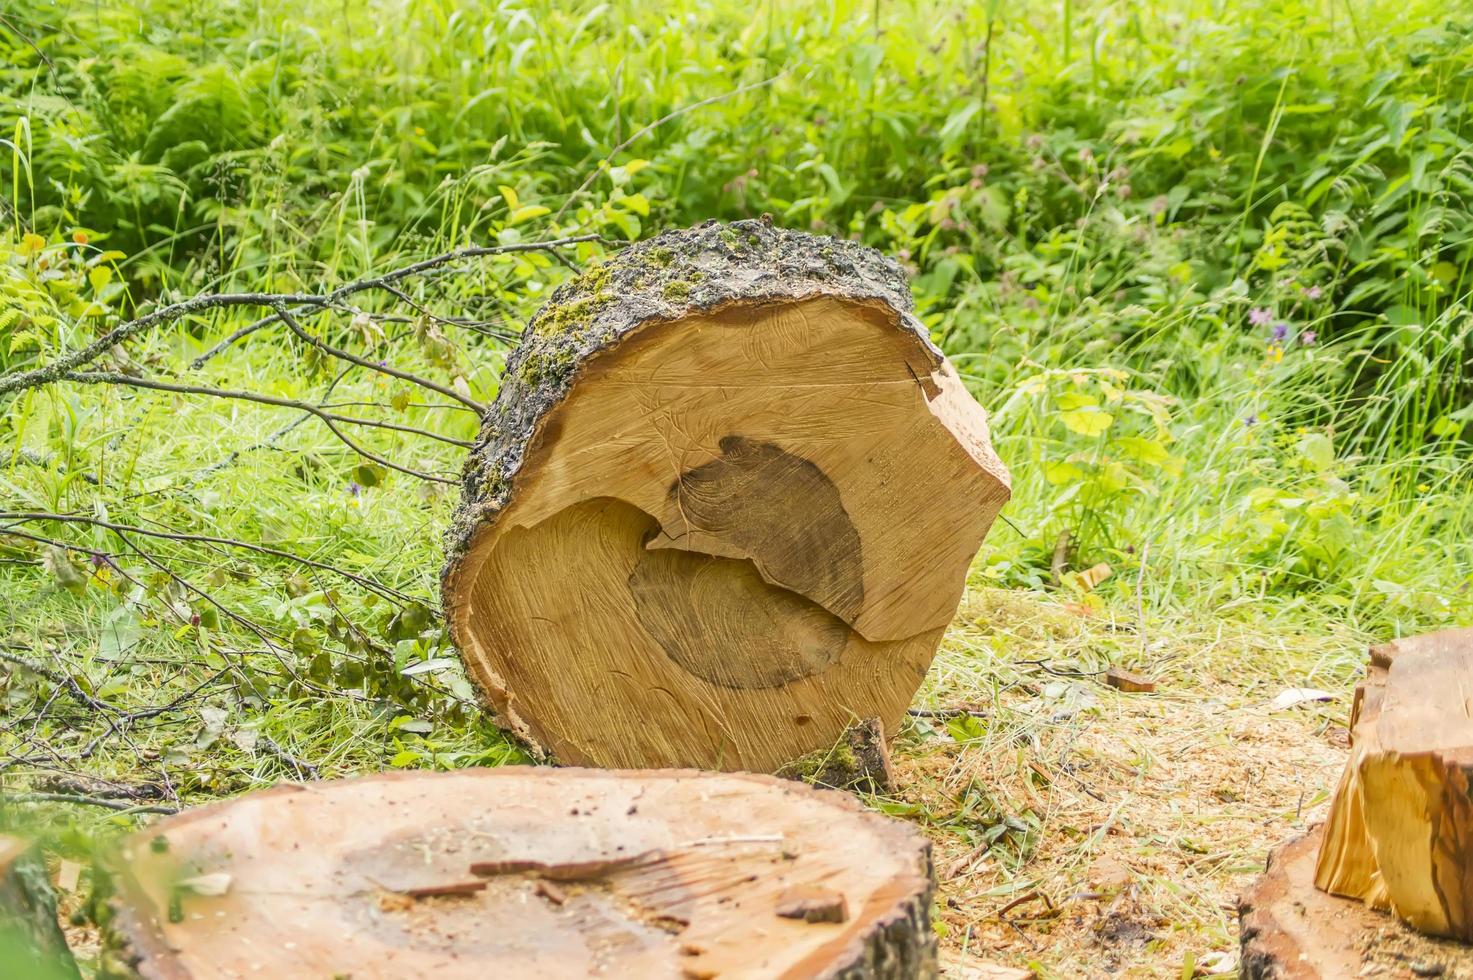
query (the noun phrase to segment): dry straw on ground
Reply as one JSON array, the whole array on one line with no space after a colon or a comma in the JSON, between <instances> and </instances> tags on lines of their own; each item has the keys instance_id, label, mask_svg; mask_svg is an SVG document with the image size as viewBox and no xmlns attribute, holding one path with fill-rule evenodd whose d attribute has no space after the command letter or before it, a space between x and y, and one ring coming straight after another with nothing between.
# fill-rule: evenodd
<instances>
[{"instance_id":1,"label":"dry straw on ground","mask_svg":"<svg viewBox=\"0 0 1473 980\"><path fill-rule=\"evenodd\" d=\"M1320 818L1345 756L1344 718L1366 638L1339 630L1317 636L1267 635L1245 621L1154 622L1143 644L1138 625L1006 592L983 591L968 597L931 675L915 725L898 750L899 801L889 806L933 827L949 973L962 978L974 956L1035 967L1043 977L1165 977L1231 975L1237 954L1235 896L1262 868L1268 849ZM1156 693L1122 693L1103 684L1103 671L1113 664L1139 670L1159 680ZM1339 700L1274 711L1269 704L1280 689L1309 684L1339 693ZM974 707L974 717L938 717L941 706Z\"/></svg>"}]
</instances>

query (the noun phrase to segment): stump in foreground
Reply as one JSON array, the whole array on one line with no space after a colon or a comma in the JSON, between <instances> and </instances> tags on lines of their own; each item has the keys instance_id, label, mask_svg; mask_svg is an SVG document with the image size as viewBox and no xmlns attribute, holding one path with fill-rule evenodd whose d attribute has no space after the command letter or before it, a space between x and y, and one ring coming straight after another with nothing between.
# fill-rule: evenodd
<instances>
[{"instance_id":1,"label":"stump in foreground","mask_svg":"<svg viewBox=\"0 0 1473 980\"><path fill-rule=\"evenodd\" d=\"M1009 492L1009 475L990 447L986 417L914 316L902 269L869 248L747 222L670 233L634 246L559 289L526 330L466 468L462 506L451 532L443 583L447 622L471 672L506 726L563 764L775 770L803 755L833 747L849 724L875 716L893 734L959 601L967 568Z\"/></svg>"},{"instance_id":2,"label":"stump in foreground","mask_svg":"<svg viewBox=\"0 0 1473 980\"><path fill-rule=\"evenodd\" d=\"M0 976L28 977L37 980L74 980L79 974L58 923L56 900L41 855L29 840L9 834L0 834Z\"/></svg>"},{"instance_id":3,"label":"stump in foreground","mask_svg":"<svg viewBox=\"0 0 1473 980\"><path fill-rule=\"evenodd\" d=\"M1316 884L1332 894L1358 899L1375 909L1389 909L1422 933L1473 941L1473 799L1469 790L1473 769L1473 630L1452 630L1398 641L1373 648L1366 678L1358 685L1352 712L1352 753L1333 799L1316 870Z\"/></svg>"},{"instance_id":4,"label":"stump in foreground","mask_svg":"<svg viewBox=\"0 0 1473 980\"><path fill-rule=\"evenodd\" d=\"M1320 847L1321 828L1277 848L1269 859L1267 870L1239 900L1241 957L1240 976L1245 980L1342 980L1359 977L1437 977L1443 980L1470 980L1473 976L1473 951L1457 942L1424 936L1389 915L1369 909L1362 901L1332 896L1314 886L1316 854Z\"/></svg>"},{"instance_id":5,"label":"stump in foreground","mask_svg":"<svg viewBox=\"0 0 1473 980\"><path fill-rule=\"evenodd\" d=\"M928 842L904 824L864 811L847 797L768 777L705 773L511 768L436 774L393 773L334 783L288 784L164 820L129 840L122 853L111 929L118 952L143 977L263 976L377 977L772 976L910 978L936 975L936 942L928 921L933 890Z\"/></svg>"}]
</instances>

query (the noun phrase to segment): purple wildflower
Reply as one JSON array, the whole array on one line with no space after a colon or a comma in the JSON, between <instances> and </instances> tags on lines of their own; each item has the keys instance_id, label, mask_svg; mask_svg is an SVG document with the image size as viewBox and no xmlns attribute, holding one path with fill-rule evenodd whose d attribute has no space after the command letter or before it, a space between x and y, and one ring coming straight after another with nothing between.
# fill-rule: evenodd
<instances>
[{"instance_id":1,"label":"purple wildflower","mask_svg":"<svg viewBox=\"0 0 1473 980\"><path fill-rule=\"evenodd\" d=\"M1251 413L1242 419L1243 423L1246 426L1251 427L1257 424L1259 421L1258 415Z\"/></svg>"},{"instance_id":2,"label":"purple wildflower","mask_svg":"<svg viewBox=\"0 0 1473 980\"><path fill-rule=\"evenodd\" d=\"M1305 346L1314 346L1317 340L1317 333L1311 330L1306 330L1301 333L1299 339L1300 343Z\"/></svg>"},{"instance_id":3,"label":"purple wildflower","mask_svg":"<svg viewBox=\"0 0 1473 980\"><path fill-rule=\"evenodd\" d=\"M1250 324L1254 326L1263 326L1268 324L1271 319L1271 313L1267 308L1255 307L1250 309L1248 316Z\"/></svg>"},{"instance_id":4,"label":"purple wildflower","mask_svg":"<svg viewBox=\"0 0 1473 980\"><path fill-rule=\"evenodd\" d=\"M1321 286L1316 285L1308 288L1305 292L1306 296L1311 300L1317 300L1321 298L1322 294Z\"/></svg>"},{"instance_id":5,"label":"purple wildflower","mask_svg":"<svg viewBox=\"0 0 1473 980\"><path fill-rule=\"evenodd\" d=\"M347 491L351 496L356 498L360 495L362 488L356 481L350 481L347 487Z\"/></svg>"},{"instance_id":6,"label":"purple wildflower","mask_svg":"<svg viewBox=\"0 0 1473 980\"><path fill-rule=\"evenodd\" d=\"M1277 343L1281 343L1285 341L1289 333L1289 325L1286 323L1278 323L1273 327L1272 334L1273 341Z\"/></svg>"}]
</instances>

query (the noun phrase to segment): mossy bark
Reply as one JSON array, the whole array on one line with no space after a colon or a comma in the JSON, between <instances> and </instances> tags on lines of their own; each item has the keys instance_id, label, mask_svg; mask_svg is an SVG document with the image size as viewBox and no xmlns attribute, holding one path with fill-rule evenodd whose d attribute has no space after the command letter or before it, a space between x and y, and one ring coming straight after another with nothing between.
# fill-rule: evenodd
<instances>
[{"instance_id":1,"label":"mossy bark","mask_svg":"<svg viewBox=\"0 0 1473 980\"><path fill-rule=\"evenodd\" d=\"M872 718L850 725L831 749L806 755L779 771L777 775L823 787L866 793L885 793L893 787L894 776L880 719Z\"/></svg>"},{"instance_id":2,"label":"mossy bark","mask_svg":"<svg viewBox=\"0 0 1473 980\"><path fill-rule=\"evenodd\" d=\"M541 419L566 396L581 364L648 323L678 319L693 312L709 312L734 303L754 304L794 300L820 294L885 302L901 314L903 325L915 333L940 363L942 356L912 312L913 304L902 267L879 252L857 243L780 229L764 221L751 220L725 224L712 222L687 230L671 231L630 247L558 288L529 324L521 342L507 362L498 397L488 411L462 477L462 502L447 536L445 575L451 572L477 530L495 518L510 498L513 483Z\"/></svg>"}]
</instances>

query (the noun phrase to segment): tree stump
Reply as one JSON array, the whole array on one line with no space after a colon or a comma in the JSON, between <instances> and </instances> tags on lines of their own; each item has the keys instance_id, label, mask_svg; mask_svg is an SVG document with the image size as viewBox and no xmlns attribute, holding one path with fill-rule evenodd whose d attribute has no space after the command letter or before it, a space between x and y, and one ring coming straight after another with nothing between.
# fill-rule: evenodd
<instances>
[{"instance_id":1,"label":"tree stump","mask_svg":"<svg viewBox=\"0 0 1473 980\"><path fill-rule=\"evenodd\" d=\"M391 773L344 781L280 786L164 820L127 841L119 856L111 931L114 954L144 978L289 977L690 977L772 976L902 978L935 977L937 949L929 918L933 887L929 842L905 824L863 810L847 796L765 776L669 771L613 771L516 767L448 773Z\"/></svg>"},{"instance_id":2,"label":"tree stump","mask_svg":"<svg viewBox=\"0 0 1473 980\"><path fill-rule=\"evenodd\" d=\"M916 320L901 268L866 247L745 222L669 233L630 248L560 288L529 324L468 463L442 582L447 621L457 646L501 721L536 749L566 764L775 770L806 753L831 748L850 723L876 716L893 735L959 602L967 568L1009 492L1009 474L991 449L986 416Z\"/></svg>"},{"instance_id":3,"label":"tree stump","mask_svg":"<svg viewBox=\"0 0 1473 980\"><path fill-rule=\"evenodd\" d=\"M1424 936L1385 913L1374 911L1361 901L1331 896L1315 886L1316 852L1321 848L1321 827L1283 845L1271 854L1266 871L1239 900L1241 958L1239 975L1245 980L1337 980L1373 976L1401 980L1417 977L1436 977L1442 980L1473 980L1473 951L1457 942Z\"/></svg>"},{"instance_id":4,"label":"tree stump","mask_svg":"<svg viewBox=\"0 0 1473 980\"><path fill-rule=\"evenodd\" d=\"M55 894L48 879L44 862L29 840L9 834L0 834L0 975L33 978L37 980L69 980L79 975L58 922Z\"/></svg>"},{"instance_id":5,"label":"tree stump","mask_svg":"<svg viewBox=\"0 0 1473 980\"><path fill-rule=\"evenodd\" d=\"M1361 900L1374 909L1389 909L1422 933L1473 941L1473 798L1470 794L1473 754L1473 630L1451 630L1374 646L1366 678L1357 687L1352 713L1352 752L1333 799L1316 870L1316 884L1327 892Z\"/></svg>"}]
</instances>

